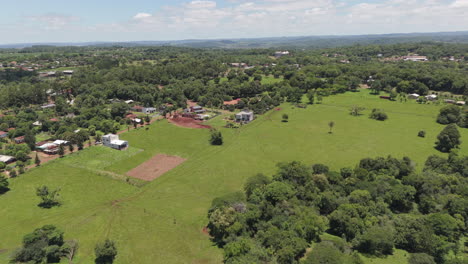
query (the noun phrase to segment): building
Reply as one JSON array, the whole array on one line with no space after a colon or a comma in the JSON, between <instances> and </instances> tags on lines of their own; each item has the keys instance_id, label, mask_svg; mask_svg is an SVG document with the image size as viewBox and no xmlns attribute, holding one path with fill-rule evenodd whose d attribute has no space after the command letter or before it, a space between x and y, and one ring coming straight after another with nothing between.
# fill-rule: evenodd
<instances>
[{"instance_id":1,"label":"building","mask_svg":"<svg viewBox=\"0 0 468 264\"><path fill-rule=\"evenodd\" d=\"M42 109L54 108L56 105L54 104L49 104L41 106Z\"/></svg>"},{"instance_id":2,"label":"building","mask_svg":"<svg viewBox=\"0 0 468 264\"><path fill-rule=\"evenodd\" d=\"M125 103L127 104L131 104L135 102L132 100L126 100Z\"/></svg>"},{"instance_id":3,"label":"building","mask_svg":"<svg viewBox=\"0 0 468 264\"><path fill-rule=\"evenodd\" d=\"M457 102L455 100L449 99L444 99L444 102L450 104L454 104Z\"/></svg>"},{"instance_id":4,"label":"building","mask_svg":"<svg viewBox=\"0 0 468 264\"><path fill-rule=\"evenodd\" d=\"M430 95L425 96L425 98L429 101L433 101L437 100L437 95L433 94Z\"/></svg>"},{"instance_id":5,"label":"building","mask_svg":"<svg viewBox=\"0 0 468 264\"><path fill-rule=\"evenodd\" d=\"M137 105L136 105L132 107L131 110L137 112L142 112L144 108L144 107Z\"/></svg>"},{"instance_id":6,"label":"building","mask_svg":"<svg viewBox=\"0 0 468 264\"><path fill-rule=\"evenodd\" d=\"M290 54L289 51L276 51L275 53L275 57L280 58L278 57L286 56Z\"/></svg>"},{"instance_id":7,"label":"building","mask_svg":"<svg viewBox=\"0 0 468 264\"><path fill-rule=\"evenodd\" d=\"M102 137L102 141L103 145L114 149L121 150L126 148L129 146L128 141L120 140L118 135L113 134L109 134Z\"/></svg>"},{"instance_id":8,"label":"building","mask_svg":"<svg viewBox=\"0 0 468 264\"><path fill-rule=\"evenodd\" d=\"M421 96L419 94L415 93L411 94L409 94L408 97L410 99L417 99Z\"/></svg>"},{"instance_id":9,"label":"building","mask_svg":"<svg viewBox=\"0 0 468 264\"><path fill-rule=\"evenodd\" d=\"M428 61L427 57L426 56L410 55L411 56L407 56L403 57L403 60L406 61L411 61L415 62Z\"/></svg>"},{"instance_id":10,"label":"building","mask_svg":"<svg viewBox=\"0 0 468 264\"><path fill-rule=\"evenodd\" d=\"M0 131L0 138L4 138L8 136L8 132L2 131Z\"/></svg>"},{"instance_id":11,"label":"building","mask_svg":"<svg viewBox=\"0 0 468 264\"><path fill-rule=\"evenodd\" d=\"M143 113L146 114L150 114L155 113L157 109L153 107L144 107L142 110Z\"/></svg>"},{"instance_id":12,"label":"building","mask_svg":"<svg viewBox=\"0 0 468 264\"><path fill-rule=\"evenodd\" d=\"M56 140L51 144L54 144L58 146L63 145L68 145L69 143L69 141L61 140Z\"/></svg>"},{"instance_id":13,"label":"building","mask_svg":"<svg viewBox=\"0 0 468 264\"><path fill-rule=\"evenodd\" d=\"M36 126L42 126L42 123L40 121L36 121L31 125Z\"/></svg>"},{"instance_id":14,"label":"building","mask_svg":"<svg viewBox=\"0 0 468 264\"><path fill-rule=\"evenodd\" d=\"M456 104L462 106L463 106L467 103L464 101L457 101Z\"/></svg>"},{"instance_id":15,"label":"building","mask_svg":"<svg viewBox=\"0 0 468 264\"><path fill-rule=\"evenodd\" d=\"M254 115L253 111L244 110L239 113L235 115L237 123L238 122L250 122L254 119Z\"/></svg>"},{"instance_id":16,"label":"building","mask_svg":"<svg viewBox=\"0 0 468 264\"><path fill-rule=\"evenodd\" d=\"M189 108L189 112L194 113L201 114L199 113L204 113L207 111L200 106L192 106Z\"/></svg>"},{"instance_id":17,"label":"building","mask_svg":"<svg viewBox=\"0 0 468 264\"><path fill-rule=\"evenodd\" d=\"M4 155L0 155L0 162L2 162L6 164L11 163L15 161L15 158L11 156Z\"/></svg>"},{"instance_id":18,"label":"building","mask_svg":"<svg viewBox=\"0 0 468 264\"><path fill-rule=\"evenodd\" d=\"M18 137L14 138L14 140L16 144L20 144L25 142L25 137L23 136Z\"/></svg>"},{"instance_id":19,"label":"building","mask_svg":"<svg viewBox=\"0 0 468 264\"><path fill-rule=\"evenodd\" d=\"M63 74L67 75L71 75L75 72L72 70L65 70L64 69Z\"/></svg>"}]
</instances>

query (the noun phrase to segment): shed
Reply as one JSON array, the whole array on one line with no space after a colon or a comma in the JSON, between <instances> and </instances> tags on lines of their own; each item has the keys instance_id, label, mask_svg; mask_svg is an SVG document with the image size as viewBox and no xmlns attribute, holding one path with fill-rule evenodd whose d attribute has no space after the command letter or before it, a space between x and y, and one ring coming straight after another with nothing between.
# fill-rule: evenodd
<instances>
[{"instance_id":1,"label":"shed","mask_svg":"<svg viewBox=\"0 0 468 264\"><path fill-rule=\"evenodd\" d=\"M11 156L4 155L0 155L0 162L7 163L5 164L11 163L15 161L15 158Z\"/></svg>"}]
</instances>

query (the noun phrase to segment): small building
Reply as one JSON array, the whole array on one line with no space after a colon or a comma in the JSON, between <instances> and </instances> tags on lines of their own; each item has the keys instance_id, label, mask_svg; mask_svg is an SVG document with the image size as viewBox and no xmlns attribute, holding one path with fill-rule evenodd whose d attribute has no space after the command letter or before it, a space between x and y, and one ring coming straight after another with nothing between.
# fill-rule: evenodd
<instances>
[{"instance_id":1,"label":"small building","mask_svg":"<svg viewBox=\"0 0 468 264\"><path fill-rule=\"evenodd\" d=\"M126 100L125 103L127 104L131 104L135 102L132 100Z\"/></svg>"},{"instance_id":2,"label":"small building","mask_svg":"<svg viewBox=\"0 0 468 264\"><path fill-rule=\"evenodd\" d=\"M73 75L74 71L72 70L64 70L63 73L65 75Z\"/></svg>"},{"instance_id":3,"label":"small building","mask_svg":"<svg viewBox=\"0 0 468 264\"><path fill-rule=\"evenodd\" d=\"M275 57L280 58L278 57L286 56L290 54L289 51L276 51L275 53Z\"/></svg>"},{"instance_id":4,"label":"small building","mask_svg":"<svg viewBox=\"0 0 468 264\"><path fill-rule=\"evenodd\" d=\"M25 142L25 137L23 136L18 137L14 138L14 140L16 144L20 144Z\"/></svg>"},{"instance_id":5,"label":"small building","mask_svg":"<svg viewBox=\"0 0 468 264\"><path fill-rule=\"evenodd\" d=\"M428 61L427 57L426 56L410 55L411 56L407 56L403 57L403 60L406 61L411 61L415 62Z\"/></svg>"},{"instance_id":6,"label":"small building","mask_svg":"<svg viewBox=\"0 0 468 264\"><path fill-rule=\"evenodd\" d=\"M196 105L198 106L191 106L189 109L189 110L191 113L195 113L199 114L201 113L205 113L206 111L207 110L203 109L203 107Z\"/></svg>"},{"instance_id":7,"label":"small building","mask_svg":"<svg viewBox=\"0 0 468 264\"><path fill-rule=\"evenodd\" d=\"M0 131L0 138L4 138L8 136L8 132L2 131Z\"/></svg>"},{"instance_id":8,"label":"small building","mask_svg":"<svg viewBox=\"0 0 468 264\"><path fill-rule=\"evenodd\" d=\"M142 112L144 108L144 107L137 105L136 105L132 107L131 110L137 112Z\"/></svg>"},{"instance_id":9,"label":"small building","mask_svg":"<svg viewBox=\"0 0 468 264\"><path fill-rule=\"evenodd\" d=\"M417 99L421 96L420 95L416 93L411 93L413 94L409 94L408 97L410 99Z\"/></svg>"},{"instance_id":10,"label":"small building","mask_svg":"<svg viewBox=\"0 0 468 264\"><path fill-rule=\"evenodd\" d=\"M63 145L67 145L71 142L64 140L56 140L51 144L54 144L58 146Z\"/></svg>"},{"instance_id":11,"label":"small building","mask_svg":"<svg viewBox=\"0 0 468 264\"><path fill-rule=\"evenodd\" d=\"M41 106L42 109L54 108L56 105L54 104L49 104Z\"/></svg>"},{"instance_id":12,"label":"small building","mask_svg":"<svg viewBox=\"0 0 468 264\"><path fill-rule=\"evenodd\" d=\"M244 110L239 113L235 115L237 123L238 122L250 122L254 119L254 115L253 111Z\"/></svg>"},{"instance_id":13,"label":"small building","mask_svg":"<svg viewBox=\"0 0 468 264\"><path fill-rule=\"evenodd\" d=\"M42 123L39 121L34 122L32 125L35 126L42 126Z\"/></svg>"},{"instance_id":14,"label":"small building","mask_svg":"<svg viewBox=\"0 0 468 264\"><path fill-rule=\"evenodd\" d=\"M444 102L450 104L454 104L457 102L455 100L449 99L444 99Z\"/></svg>"},{"instance_id":15,"label":"small building","mask_svg":"<svg viewBox=\"0 0 468 264\"><path fill-rule=\"evenodd\" d=\"M0 155L0 162L2 162L6 164L7 164L11 163L15 161L15 158L11 156L4 155Z\"/></svg>"},{"instance_id":16,"label":"small building","mask_svg":"<svg viewBox=\"0 0 468 264\"><path fill-rule=\"evenodd\" d=\"M153 107L145 107L142 109L142 113L146 114L150 114L155 113L157 109Z\"/></svg>"},{"instance_id":17,"label":"small building","mask_svg":"<svg viewBox=\"0 0 468 264\"><path fill-rule=\"evenodd\" d=\"M437 100L437 95L433 94L430 95L425 96L425 98L429 101L433 101Z\"/></svg>"},{"instance_id":18,"label":"small building","mask_svg":"<svg viewBox=\"0 0 468 264\"><path fill-rule=\"evenodd\" d=\"M128 141L120 140L118 135L113 134L109 134L102 137L102 141L103 145L114 149L121 150L126 148L129 146Z\"/></svg>"},{"instance_id":19,"label":"small building","mask_svg":"<svg viewBox=\"0 0 468 264\"><path fill-rule=\"evenodd\" d=\"M467 103L464 101L457 101L456 104L462 106L463 106Z\"/></svg>"}]
</instances>

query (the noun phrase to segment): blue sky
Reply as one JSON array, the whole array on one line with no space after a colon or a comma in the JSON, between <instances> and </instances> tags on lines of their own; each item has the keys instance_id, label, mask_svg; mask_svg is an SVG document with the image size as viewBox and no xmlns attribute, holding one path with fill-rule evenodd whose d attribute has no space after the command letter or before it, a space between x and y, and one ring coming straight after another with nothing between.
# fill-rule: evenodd
<instances>
[{"instance_id":1,"label":"blue sky","mask_svg":"<svg viewBox=\"0 0 468 264\"><path fill-rule=\"evenodd\" d=\"M76 1L40 0L22 0L20 4L16 1L0 0L0 43L49 42L120 41L194 39L207 38L230 38L317 35L368 34L449 31L460 31L468 30L468 0L303 0L145 0L82 0Z\"/></svg>"}]
</instances>

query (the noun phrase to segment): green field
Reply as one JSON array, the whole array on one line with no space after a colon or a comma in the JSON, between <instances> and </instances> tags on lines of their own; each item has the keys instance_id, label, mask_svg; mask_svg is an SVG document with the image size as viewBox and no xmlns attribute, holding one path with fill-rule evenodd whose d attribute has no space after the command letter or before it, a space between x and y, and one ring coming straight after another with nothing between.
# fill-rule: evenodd
<instances>
[{"instance_id":1,"label":"green field","mask_svg":"<svg viewBox=\"0 0 468 264\"><path fill-rule=\"evenodd\" d=\"M296 108L288 104L283 104L280 111L273 111L238 129L221 129L226 143L222 146L209 146L208 141L209 131L176 127L164 120L153 123L148 131L142 128L124 134L120 137L130 141L131 149L121 152L102 147L93 147L41 166L11 181L11 190L0 197L0 263L6 263L9 255L14 248L20 246L23 235L45 224L54 224L65 231L65 239L79 239L80 247L75 263L92 263L94 243L108 237L116 241L118 248L117 263L221 263L222 251L216 248L201 230L207 222L206 215L212 199L229 192L239 190L247 177L260 172L271 174L275 172L275 163L282 161L300 160L307 164L320 163L328 164L332 169L355 165L361 158L391 155L400 158L405 155L414 160L419 169L428 155L440 153L433 148L435 138L443 127L435 122L440 105L420 105L412 101L402 103L382 100L363 91L359 93L350 93L323 98L323 104L310 106L306 109ZM126 183L120 179L114 179L112 175L123 175L130 170L158 153L183 156L187 161L156 180L140 188ZM47 210L37 207L38 200L34 189L42 184L61 188L62 207ZM372 120L367 117L372 108L384 108L390 118L383 122ZM348 108L355 104L368 108L362 117L349 116ZM468 129L461 129L463 143L460 154L468 155ZM334 134L328 134L328 121L335 121ZM391 263L383 259L366 259L366 263ZM394 259L404 259L405 252L396 251ZM288 123L281 122L282 113L290 114ZM419 130L426 130L426 138L416 137Z\"/></svg>"}]
</instances>

